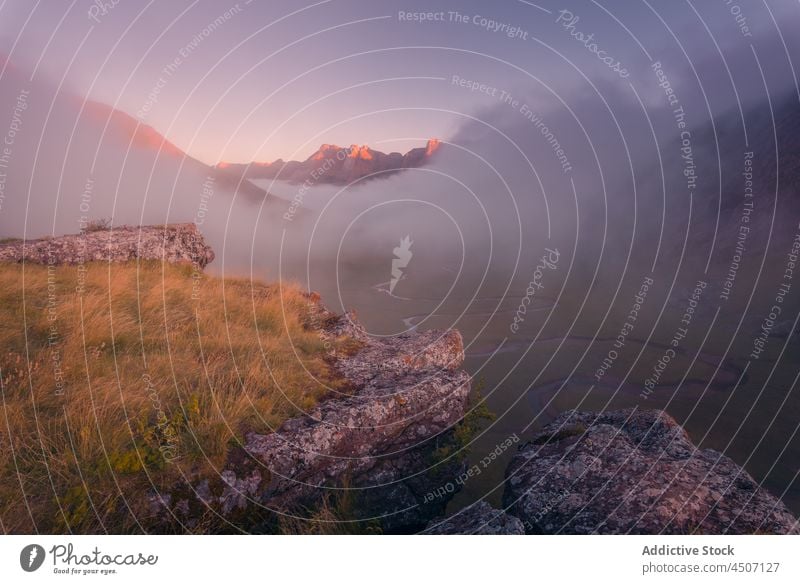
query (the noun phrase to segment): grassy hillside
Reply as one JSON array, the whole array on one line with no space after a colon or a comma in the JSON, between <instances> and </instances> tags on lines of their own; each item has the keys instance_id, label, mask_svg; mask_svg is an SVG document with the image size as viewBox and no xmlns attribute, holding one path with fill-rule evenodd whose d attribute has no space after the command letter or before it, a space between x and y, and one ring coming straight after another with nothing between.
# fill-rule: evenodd
<instances>
[{"instance_id":1,"label":"grassy hillside","mask_svg":"<svg viewBox=\"0 0 800 584\"><path fill-rule=\"evenodd\" d=\"M87 264L87 268L0 264L0 371L2 395L0 406L0 531L9 532L104 533L139 532L149 513L144 495L153 487L173 485L181 475L217 474L228 450L250 430L268 432L286 419L314 406L328 391L345 389L328 364L331 351L347 349L345 340L326 347L314 326L310 299L295 286L262 285L245 280L217 279L194 273L190 267L156 263L137 264Z\"/></svg>"}]
</instances>

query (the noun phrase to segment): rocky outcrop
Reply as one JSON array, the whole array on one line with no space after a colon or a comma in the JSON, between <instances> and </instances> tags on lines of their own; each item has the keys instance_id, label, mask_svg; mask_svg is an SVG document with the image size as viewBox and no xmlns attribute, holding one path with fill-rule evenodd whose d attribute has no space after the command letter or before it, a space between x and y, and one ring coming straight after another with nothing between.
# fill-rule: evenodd
<instances>
[{"instance_id":1,"label":"rocky outcrop","mask_svg":"<svg viewBox=\"0 0 800 584\"><path fill-rule=\"evenodd\" d=\"M80 264L91 261L123 262L133 260L161 260L173 263L190 263L202 269L214 259L214 252L205 242L195 223L143 227L117 227L106 230L89 231L79 234L25 241L18 241L0 244L0 262L29 262L53 265L70 264Z\"/></svg>"},{"instance_id":2,"label":"rocky outcrop","mask_svg":"<svg viewBox=\"0 0 800 584\"><path fill-rule=\"evenodd\" d=\"M378 339L370 337L351 315L335 317L321 308L314 319L323 324L320 332L327 337L348 336L362 345L354 355L336 357L336 367L352 387L352 393L329 398L307 414L288 420L272 434L248 434L243 448L235 450L221 475L221 486L203 481L190 487L190 502L174 494L158 497L180 520L197 514L196 504L198 500L232 522L276 513L295 513L314 508L325 496L345 493L356 501L353 518L378 521L384 531L415 531L443 512L448 499L429 495L458 472L461 464L455 460L436 462L436 449L466 413L470 389L470 376L460 368L464 358L462 338L457 331L431 331Z\"/></svg>"},{"instance_id":3,"label":"rocky outcrop","mask_svg":"<svg viewBox=\"0 0 800 584\"><path fill-rule=\"evenodd\" d=\"M347 478L352 487L385 485L411 477L426 468L415 468L414 450L450 428L464 416L470 388L470 377L460 367L463 361L463 347L460 333L433 331L384 339L370 339L347 314L334 327L335 334L346 334L363 342L365 346L353 356L340 359L337 365L342 374L356 389L352 396L327 401L305 416L289 420L276 432L266 435L249 435L244 448L270 471L271 479L261 492L262 499L274 505L288 506L316 497L320 488Z\"/></svg>"},{"instance_id":4,"label":"rocky outcrop","mask_svg":"<svg viewBox=\"0 0 800 584\"><path fill-rule=\"evenodd\" d=\"M503 511L495 509L485 501L480 501L446 518L431 522L423 534L432 535L525 535L524 524L517 518L510 515Z\"/></svg>"},{"instance_id":5,"label":"rocky outcrop","mask_svg":"<svg viewBox=\"0 0 800 584\"><path fill-rule=\"evenodd\" d=\"M682 427L664 412L630 409L606 413L566 412L545 428L515 455L507 471L503 507L522 520L528 533L567 534L603 533L670 534L707 534L798 533L797 522L782 502L763 489L741 467L719 452L695 447Z\"/></svg>"}]
</instances>

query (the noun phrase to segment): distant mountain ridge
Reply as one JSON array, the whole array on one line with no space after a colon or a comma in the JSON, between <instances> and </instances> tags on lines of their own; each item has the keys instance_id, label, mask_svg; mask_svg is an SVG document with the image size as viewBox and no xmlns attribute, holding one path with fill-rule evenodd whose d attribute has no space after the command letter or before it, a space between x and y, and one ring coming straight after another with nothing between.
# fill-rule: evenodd
<instances>
[{"instance_id":1,"label":"distant mountain ridge","mask_svg":"<svg viewBox=\"0 0 800 584\"><path fill-rule=\"evenodd\" d=\"M231 175L247 179L277 179L297 183L311 182L315 184L349 184L361 179L381 178L405 169L421 167L428 163L441 146L440 139L430 139L424 147L415 148L404 154L398 152L384 153L365 146L353 145L345 147L329 144L324 144L312 155L304 161L285 161L242 163L220 163L215 167Z\"/></svg>"}]
</instances>

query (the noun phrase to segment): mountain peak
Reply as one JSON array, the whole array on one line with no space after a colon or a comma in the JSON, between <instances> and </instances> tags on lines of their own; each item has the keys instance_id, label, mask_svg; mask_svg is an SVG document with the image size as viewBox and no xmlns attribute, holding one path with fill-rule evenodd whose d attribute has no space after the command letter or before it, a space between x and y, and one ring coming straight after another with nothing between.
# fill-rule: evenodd
<instances>
[{"instance_id":1,"label":"mountain peak","mask_svg":"<svg viewBox=\"0 0 800 584\"><path fill-rule=\"evenodd\" d=\"M366 145L361 146L355 145L351 145L349 153L349 158L357 158L363 160L373 160L372 150Z\"/></svg>"},{"instance_id":2,"label":"mountain peak","mask_svg":"<svg viewBox=\"0 0 800 584\"><path fill-rule=\"evenodd\" d=\"M340 146L333 144L322 144L318 150L310 157L306 160L322 160L336 154L336 152L343 150Z\"/></svg>"}]
</instances>

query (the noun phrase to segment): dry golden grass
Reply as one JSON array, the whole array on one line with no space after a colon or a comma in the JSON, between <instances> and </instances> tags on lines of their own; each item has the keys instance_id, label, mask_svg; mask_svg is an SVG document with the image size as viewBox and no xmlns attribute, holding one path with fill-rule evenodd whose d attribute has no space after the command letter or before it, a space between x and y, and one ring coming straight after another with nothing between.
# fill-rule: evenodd
<instances>
[{"instance_id":1,"label":"dry golden grass","mask_svg":"<svg viewBox=\"0 0 800 584\"><path fill-rule=\"evenodd\" d=\"M286 419L312 407L330 389L345 389L328 364L323 339L308 325L310 301L297 286L262 285L248 280L218 279L193 273L192 268L154 262L138 264L87 264L84 274L78 267L0 265L0 375L2 379L0 426L0 530L7 533L71 533L135 532L141 530L140 519L146 515L145 494L153 488L167 488L183 475L194 477L219 470L230 447L240 442L246 430L269 432Z\"/></svg>"}]
</instances>

